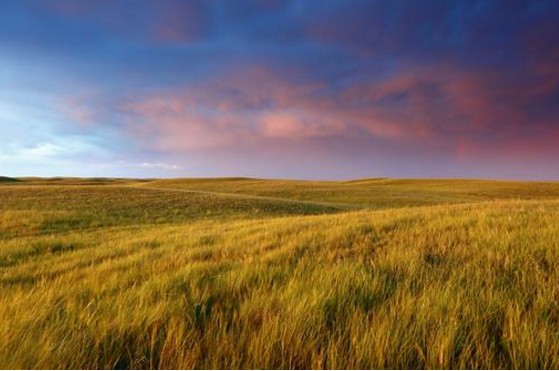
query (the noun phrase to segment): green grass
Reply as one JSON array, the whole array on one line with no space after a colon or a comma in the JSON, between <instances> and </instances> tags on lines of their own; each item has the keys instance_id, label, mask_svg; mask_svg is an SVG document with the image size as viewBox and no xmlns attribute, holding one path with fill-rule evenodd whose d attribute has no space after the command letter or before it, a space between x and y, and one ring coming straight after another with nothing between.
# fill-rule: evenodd
<instances>
[{"instance_id":1,"label":"green grass","mask_svg":"<svg viewBox=\"0 0 559 371\"><path fill-rule=\"evenodd\" d=\"M0 368L559 368L559 207L559 183L535 183L456 180L402 180L382 179L347 182L307 182L246 179L134 180L88 179L24 179L20 182L0 185Z\"/></svg>"},{"instance_id":2,"label":"green grass","mask_svg":"<svg viewBox=\"0 0 559 371\"><path fill-rule=\"evenodd\" d=\"M12 178L8 177L0 176L0 183L10 183L19 182L20 180L16 178Z\"/></svg>"},{"instance_id":3,"label":"green grass","mask_svg":"<svg viewBox=\"0 0 559 371\"><path fill-rule=\"evenodd\" d=\"M390 208L406 206L422 206L512 199L559 199L559 182L518 182L451 179L447 180L441 179L411 180L401 179L368 179L345 182L330 182L265 180L240 178L232 179L196 179L160 180L144 183L146 187L174 188L178 189L246 194L316 202L327 202L373 208Z\"/></svg>"}]
</instances>

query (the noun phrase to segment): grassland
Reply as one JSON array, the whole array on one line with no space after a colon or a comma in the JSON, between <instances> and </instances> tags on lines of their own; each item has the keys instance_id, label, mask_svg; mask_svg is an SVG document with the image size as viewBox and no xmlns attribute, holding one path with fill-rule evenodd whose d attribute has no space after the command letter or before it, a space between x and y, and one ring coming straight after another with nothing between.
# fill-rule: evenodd
<instances>
[{"instance_id":1,"label":"grassland","mask_svg":"<svg viewBox=\"0 0 559 371\"><path fill-rule=\"evenodd\" d=\"M0 183L0 368L556 368L559 364L559 183L498 182L475 180L410 180L374 179L346 182L312 182L246 179L131 180L119 179L8 179Z\"/></svg>"}]
</instances>

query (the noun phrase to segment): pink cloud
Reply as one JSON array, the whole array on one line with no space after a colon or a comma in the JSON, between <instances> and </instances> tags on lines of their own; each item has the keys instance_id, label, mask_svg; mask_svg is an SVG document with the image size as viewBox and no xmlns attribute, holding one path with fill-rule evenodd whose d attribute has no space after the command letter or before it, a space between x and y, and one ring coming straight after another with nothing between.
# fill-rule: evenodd
<instances>
[{"instance_id":1,"label":"pink cloud","mask_svg":"<svg viewBox=\"0 0 559 371\"><path fill-rule=\"evenodd\" d=\"M125 102L120 109L135 116L129 120L129 130L136 135L156 139L159 147L174 150L232 145L249 140L253 142L272 140L292 141L307 138L318 138L355 135L354 130L363 130L374 136L393 139L417 136L420 131L406 126L388 115L371 107L344 107L335 96L324 94L324 86L319 83L305 83L291 81L264 68L255 68L235 72L204 84L165 91L149 96Z\"/></svg>"},{"instance_id":2,"label":"pink cloud","mask_svg":"<svg viewBox=\"0 0 559 371\"><path fill-rule=\"evenodd\" d=\"M503 76L487 70L468 71L449 64L442 64L434 68L415 67L401 70L398 74L383 80L334 89L316 81L297 80L297 74L285 74L262 67L247 68L218 75L201 83L130 97L119 103L117 108L126 119L125 131L147 147L163 151L193 151L215 148L265 149L270 143L297 143L310 140L321 141L331 138L338 140L368 137L388 143L409 144L430 152L448 153L461 161L478 154L497 152L494 143L498 142L499 151L512 153L519 148L530 148L534 151L551 151L548 138L557 134L549 128L557 124L541 118L535 121L531 135L522 132L529 117L525 110L536 100L543 82L519 81L526 86L520 91L511 88ZM78 119L82 113L77 108L74 113Z\"/></svg>"},{"instance_id":3,"label":"pink cloud","mask_svg":"<svg viewBox=\"0 0 559 371\"><path fill-rule=\"evenodd\" d=\"M151 97L147 101L128 104L122 107L127 113L132 115L127 118L126 125L126 130L145 144L158 150L169 151L195 150L207 148L213 148L228 145L240 136L249 134L238 122L236 117L210 117L194 109L181 109L181 104L178 98L170 99L166 104L163 97Z\"/></svg>"},{"instance_id":4,"label":"pink cloud","mask_svg":"<svg viewBox=\"0 0 559 371\"><path fill-rule=\"evenodd\" d=\"M262 115L259 119L260 126L265 137L285 139L296 139L308 137L325 137L337 135L343 135L346 128L342 121L323 115L317 115L316 112L294 111L273 111Z\"/></svg>"},{"instance_id":5,"label":"pink cloud","mask_svg":"<svg viewBox=\"0 0 559 371\"><path fill-rule=\"evenodd\" d=\"M294 114L281 112L269 113L263 116L262 120L263 126L263 132L265 136L280 138L291 138L306 135L308 130L307 126L302 121L299 116Z\"/></svg>"},{"instance_id":6,"label":"pink cloud","mask_svg":"<svg viewBox=\"0 0 559 371\"><path fill-rule=\"evenodd\" d=\"M234 72L203 84L165 91L149 96L125 102L121 107L123 111L135 115L129 126L131 132L151 139L156 138L159 146L171 150L190 149L231 145L248 140L258 142L274 139L288 141L306 138L351 137L363 132L375 137L390 140L406 141L433 138L436 130L432 122L435 115L427 97L422 96L421 83L440 83L426 79L418 79L412 75L403 75L378 83L350 87L338 92L327 91L322 83L292 81L265 68L253 68ZM411 98L401 110L381 105L384 100L403 93L409 94Z\"/></svg>"},{"instance_id":7,"label":"pink cloud","mask_svg":"<svg viewBox=\"0 0 559 371\"><path fill-rule=\"evenodd\" d=\"M56 104L59 112L61 112L70 122L83 127L94 126L99 119L102 109L97 103L98 97L98 93L91 90L85 90L84 92L67 97L61 97L57 99Z\"/></svg>"}]
</instances>

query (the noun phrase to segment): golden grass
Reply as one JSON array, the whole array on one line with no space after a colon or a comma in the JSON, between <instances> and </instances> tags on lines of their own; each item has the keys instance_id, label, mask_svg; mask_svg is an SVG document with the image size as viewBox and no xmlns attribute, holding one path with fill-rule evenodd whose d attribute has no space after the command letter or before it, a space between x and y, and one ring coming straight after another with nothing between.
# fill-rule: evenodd
<instances>
[{"instance_id":1,"label":"golden grass","mask_svg":"<svg viewBox=\"0 0 559 371\"><path fill-rule=\"evenodd\" d=\"M222 188L206 188L220 195L144 188L164 186L158 183L57 186L4 185L0 189L0 368L559 368L559 265L559 201L552 199L553 189L546 189L545 199L503 199L465 202L461 193L454 204L406 207L398 204L387 210L366 210L278 200L289 196L275 192L273 199L225 196L224 192L242 194L225 180ZM474 192L495 192L490 184L473 184ZM338 197L342 204L353 204L350 191ZM418 195L433 185L417 183ZM522 185L507 186L518 194ZM449 189L453 181L443 181Z\"/></svg>"},{"instance_id":2,"label":"golden grass","mask_svg":"<svg viewBox=\"0 0 559 371\"><path fill-rule=\"evenodd\" d=\"M338 203L346 206L351 205L378 209L408 206L422 206L487 201L502 199L559 199L559 182L538 182L496 181L461 179L369 179L341 182L248 179L244 178L229 178L227 179L167 179L141 183L146 187L157 187L232 193L234 194L255 195L307 201Z\"/></svg>"}]
</instances>

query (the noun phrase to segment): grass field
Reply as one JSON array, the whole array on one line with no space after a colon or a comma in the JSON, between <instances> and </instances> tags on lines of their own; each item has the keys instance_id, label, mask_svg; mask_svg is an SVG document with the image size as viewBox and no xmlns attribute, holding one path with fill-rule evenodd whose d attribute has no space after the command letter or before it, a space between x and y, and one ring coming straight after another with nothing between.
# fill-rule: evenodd
<instances>
[{"instance_id":1,"label":"grass field","mask_svg":"<svg viewBox=\"0 0 559 371\"><path fill-rule=\"evenodd\" d=\"M234 178L166 180L0 178L0 368L556 368L559 364L559 183L504 182L473 180L417 180L371 179L347 182L312 182Z\"/></svg>"}]
</instances>

